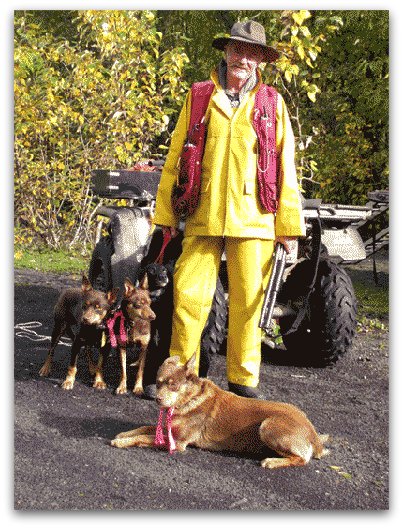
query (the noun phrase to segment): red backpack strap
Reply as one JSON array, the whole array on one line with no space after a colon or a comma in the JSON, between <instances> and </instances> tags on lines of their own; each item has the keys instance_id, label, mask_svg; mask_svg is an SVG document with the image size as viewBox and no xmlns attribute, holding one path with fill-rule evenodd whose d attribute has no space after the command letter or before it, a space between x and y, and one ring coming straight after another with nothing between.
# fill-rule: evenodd
<instances>
[{"instance_id":1,"label":"red backpack strap","mask_svg":"<svg viewBox=\"0 0 403 528\"><path fill-rule=\"evenodd\" d=\"M272 122L275 123L275 113L277 101L277 91L272 87L262 83L256 95L255 104L255 109L258 109L262 114L270 119L271 118Z\"/></svg>"},{"instance_id":2,"label":"red backpack strap","mask_svg":"<svg viewBox=\"0 0 403 528\"><path fill-rule=\"evenodd\" d=\"M205 82L193 83L191 90L191 112L189 126L187 133L187 138L183 147L179 163L179 170L177 183L173 188L171 198L172 209L177 216L184 219L192 214L198 205L200 195L201 181L201 168L204 149L206 130L206 125L204 118L214 86L213 81L203 81Z\"/></svg>"},{"instance_id":3,"label":"red backpack strap","mask_svg":"<svg viewBox=\"0 0 403 528\"><path fill-rule=\"evenodd\" d=\"M189 131L192 131L194 125L201 122L206 112L209 102L212 93L214 89L214 83L210 80L206 80L208 81L197 82L192 85L191 90L191 113L189 127Z\"/></svg>"},{"instance_id":4,"label":"red backpack strap","mask_svg":"<svg viewBox=\"0 0 403 528\"><path fill-rule=\"evenodd\" d=\"M258 171L257 171L260 201L265 210L269 212L275 212L277 208L277 165L276 142L276 119L277 93L275 89L263 83L256 94L253 122L255 130L258 137Z\"/></svg>"}]
</instances>

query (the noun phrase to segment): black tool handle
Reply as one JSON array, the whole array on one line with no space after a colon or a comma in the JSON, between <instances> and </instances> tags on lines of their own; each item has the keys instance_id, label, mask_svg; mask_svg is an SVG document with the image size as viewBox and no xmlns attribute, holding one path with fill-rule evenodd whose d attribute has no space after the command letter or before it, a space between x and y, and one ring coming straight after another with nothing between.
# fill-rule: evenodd
<instances>
[{"instance_id":1,"label":"black tool handle","mask_svg":"<svg viewBox=\"0 0 403 528\"><path fill-rule=\"evenodd\" d=\"M268 286L265 293L261 314L259 325L259 328L264 329L268 334L271 329L271 321L275 305L278 292L281 286L283 276L286 262L286 252L284 247L281 243L277 243L273 257L273 264Z\"/></svg>"}]
</instances>

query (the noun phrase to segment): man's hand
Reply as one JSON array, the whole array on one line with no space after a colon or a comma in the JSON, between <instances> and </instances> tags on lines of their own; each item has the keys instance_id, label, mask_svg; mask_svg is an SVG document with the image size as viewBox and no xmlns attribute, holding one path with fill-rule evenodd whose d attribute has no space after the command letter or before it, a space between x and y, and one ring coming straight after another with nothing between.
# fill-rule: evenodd
<instances>
[{"instance_id":1,"label":"man's hand","mask_svg":"<svg viewBox=\"0 0 403 528\"><path fill-rule=\"evenodd\" d=\"M277 236L275 240L275 244L277 243L281 243L284 247L286 251L286 253L289 253L293 251L295 247L297 239L297 237L293 237Z\"/></svg>"},{"instance_id":2,"label":"man's hand","mask_svg":"<svg viewBox=\"0 0 403 528\"><path fill-rule=\"evenodd\" d=\"M166 232L169 232L172 238L176 237L178 235L179 231L177 228L170 226L162 226L161 225L163 234L164 236Z\"/></svg>"}]
</instances>

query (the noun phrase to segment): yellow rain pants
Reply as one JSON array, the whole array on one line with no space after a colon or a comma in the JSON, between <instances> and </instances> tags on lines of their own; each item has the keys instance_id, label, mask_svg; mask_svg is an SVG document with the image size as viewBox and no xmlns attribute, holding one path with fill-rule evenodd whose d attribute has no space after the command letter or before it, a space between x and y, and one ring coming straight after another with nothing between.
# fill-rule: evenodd
<instances>
[{"instance_id":1,"label":"yellow rain pants","mask_svg":"<svg viewBox=\"0 0 403 528\"><path fill-rule=\"evenodd\" d=\"M200 339L210 311L215 290L222 253L226 253L229 287L229 314L227 352L227 378L229 382L256 388L259 382L259 374L261 359L261 331L258 326L265 288L268 282L274 244L273 240L208 236L186 236L183 241L183 251L176 264L174 276L174 310L170 356L178 355L183 364L197 351L198 355L197 364L198 369L200 354Z\"/></svg>"}]
</instances>

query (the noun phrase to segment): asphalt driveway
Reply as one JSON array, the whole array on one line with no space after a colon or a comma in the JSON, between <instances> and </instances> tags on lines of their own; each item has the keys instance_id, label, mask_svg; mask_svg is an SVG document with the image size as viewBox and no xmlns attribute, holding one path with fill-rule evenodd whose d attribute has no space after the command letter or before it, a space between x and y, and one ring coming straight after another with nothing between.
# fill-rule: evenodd
<instances>
[{"instance_id":1,"label":"asphalt driveway","mask_svg":"<svg viewBox=\"0 0 403 528\"><path fill-rule=\"evenodd\" d=\"M267 350L261 373L262 386L270 398L296 404L304 410L320 432L331 434L330 454L321 460L314 460L306 467L269 471L261 468L258 460L244 459L234 455L190 449L186 454L169 454L161 451L142 449L120 450L110 446L109 441L119 432L139 425L157 423L158 409L154 402L138 399L131 394L117 396L113 394L118 378L118 360L111 356L106 374L107 391L93 390L84 358L80 357L76 384L73 391L63 391L59 386L65 375L70 347L61 345L56 351L54 368L49 378L40 378L38 372L47 354L48 339L52 328L52 310L61 288L75 282L69 278L32 273L16 274L15 297L15 382L14 507L18 510L222 510L284 511L309 510L386 510L389 504L388 417L389 384L388 351L388 332L380 331L359 334L350 352L333 366L324 369L302 368L288 365L284 353ZM210 378L226 388L224 356L214 356ZM129 370L129 381L133 382L133 371Z\"/></svg>"}]
</instances>

